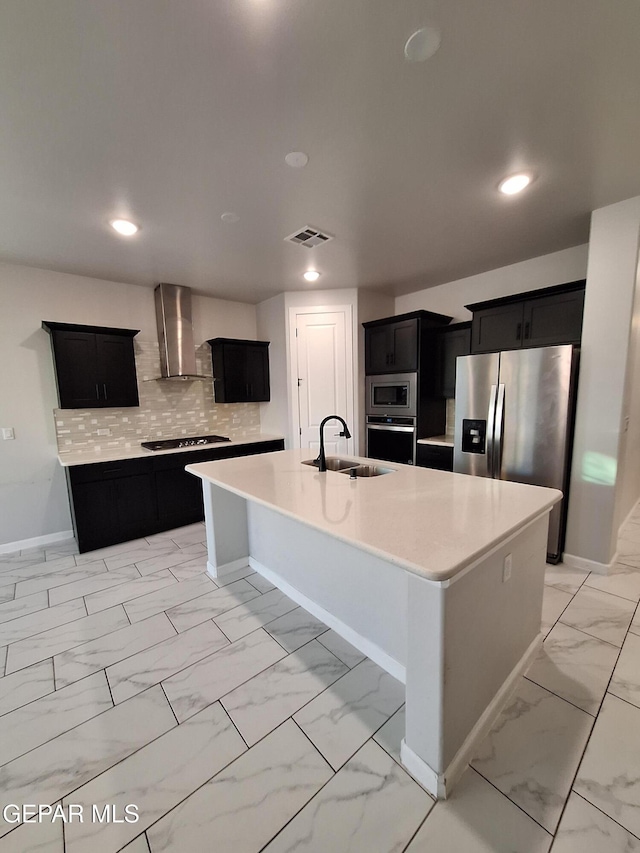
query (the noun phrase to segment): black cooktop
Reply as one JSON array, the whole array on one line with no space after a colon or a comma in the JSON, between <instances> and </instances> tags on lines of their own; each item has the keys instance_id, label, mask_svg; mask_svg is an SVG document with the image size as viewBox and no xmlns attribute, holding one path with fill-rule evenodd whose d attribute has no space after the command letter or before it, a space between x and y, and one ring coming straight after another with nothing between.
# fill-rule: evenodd
<instances>
[{"instance_id":1,"label":"black cooktop","mask_svg":"<svg viewBox=\"0 0 640 853\"><path fill-rule=\"evenodd\" d=\"M231 438L215 435L200 436L146 442L142 442L141 446L146 449L152 451L158 451L170 449L176 449L188 447L196 447L221 442L228 442Z\"/></svg>"}]
</instances>

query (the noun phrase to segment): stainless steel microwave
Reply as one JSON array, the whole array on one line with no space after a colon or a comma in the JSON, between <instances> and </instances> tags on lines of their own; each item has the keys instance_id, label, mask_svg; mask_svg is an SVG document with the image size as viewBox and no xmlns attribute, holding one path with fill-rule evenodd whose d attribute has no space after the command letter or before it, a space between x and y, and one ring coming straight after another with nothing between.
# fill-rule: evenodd
<instances>
[{"instance_id":1,"label":"stainless steel microwave","mask_svg":"<svg viewBox=\"0 0 640 853\"><path fill-rule=\"evenodd\" d=\"M389 415L417 417L417 373L405 373L403 374L385 374L366 377L366 415Z\"/></svg>"}]
</instances>

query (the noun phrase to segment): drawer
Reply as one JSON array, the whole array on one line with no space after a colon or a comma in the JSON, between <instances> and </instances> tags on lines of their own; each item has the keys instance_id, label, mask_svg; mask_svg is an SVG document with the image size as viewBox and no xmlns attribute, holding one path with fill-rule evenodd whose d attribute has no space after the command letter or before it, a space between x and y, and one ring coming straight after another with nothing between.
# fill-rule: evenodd
<instances>
[{"instance_id":1,"label":"drawer","mask_svg":"<svg viewBox=\"0 0 640 853\"><path fill-rule=\"evenodd\" d=\"M192 451L170 454L165 454L153 457L153 470L157 472L179 468L183 469L188 465L220 458L221 447L225 445L219 445L215 448L210 448L206 450Z\"/></svg>"},{"instance_id":2,"label":"drawer","mask_svg":"<svg viewBox=\"0 0 640 853\"><path fill-rule=\"evenodd\" d=\"M225 443L221 443L207 449L164 455L153 458L153 471L160 471L186 467L188 465L223 459L239 457L284 449L284 440L274 440L272 441L249 443L242 445L229 445Z\"/></svg>"},{"instance_id":3,"label":"drawer","mask_svg":"<svg viewBox=\"0 0 640 853\"><path fill-rule=\"evenodd\" d=\"M447 471L453 471L453 447L417 444L417 466L425 467Z\"/></svg>"},{"instance_id":4,"label":"drawer","mask_svg":"<svg viewBox=\"0 0 640 853\"><path fill-rule=\"evenodd\" d=\"M148 473L152 473L152 460L148 458L116 460L111 462L97 463L69 467L69 475L71 483L75 484L108 480Z\"/></svg>"}]
</instances>

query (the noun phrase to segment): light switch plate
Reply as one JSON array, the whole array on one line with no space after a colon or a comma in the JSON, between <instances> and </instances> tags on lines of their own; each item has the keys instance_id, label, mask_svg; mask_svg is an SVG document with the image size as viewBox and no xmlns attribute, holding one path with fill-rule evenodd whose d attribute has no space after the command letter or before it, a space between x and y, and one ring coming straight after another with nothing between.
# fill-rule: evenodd
<instances>
[{"instance_id":1,"label":"light switch plate","mask_svg":"<svg viewBox=\"0 0 640 853\"><path fill-rule=\"evenodd\" d=\"M13 428L2 428L2 440L11 440L15 439L15 434Z\"/></svg>"}]
</instances>

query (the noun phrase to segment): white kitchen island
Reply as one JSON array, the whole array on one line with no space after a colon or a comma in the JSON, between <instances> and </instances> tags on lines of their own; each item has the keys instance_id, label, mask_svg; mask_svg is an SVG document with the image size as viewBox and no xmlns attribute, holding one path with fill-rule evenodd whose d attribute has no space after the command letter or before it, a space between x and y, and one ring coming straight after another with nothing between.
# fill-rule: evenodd
<instances>
[{"instance_id":1,"label":"white kitchen island","mask_svg":"<svg viewBox=\"0 0 640 853\"><path fill-rule=\"evenodd\" d=\"M560 491L382 462L395 471L378 477L351 479L345 473L318 470L302 463L313 455L310 450L294 450L190 465L186 469L203 480L209 572L214 578L249 565L406 685L406 729L401 758L409 771L435 796L445 797L473 754L476 745L494 721L541 643L540 626L549 510L561 497Z\"/></svg>"}]
</instances>

